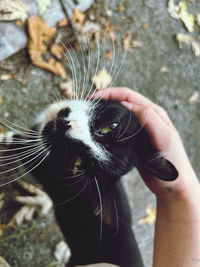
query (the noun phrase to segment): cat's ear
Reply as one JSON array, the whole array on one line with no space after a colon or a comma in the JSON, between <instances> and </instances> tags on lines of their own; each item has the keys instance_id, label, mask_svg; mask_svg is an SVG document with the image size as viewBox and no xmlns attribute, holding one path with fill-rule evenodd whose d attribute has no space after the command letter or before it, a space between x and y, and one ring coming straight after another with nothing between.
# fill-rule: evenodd
<instances>
[{"instance_id":1,"label":"cat's ear","mask_svg":"<svg viewBox=\"0 0 200 267\"><path fill-rule=\"evenodd\" d=\"M155 153L147 158L143 158L139 165L142 168L148 173L162 180L167 181L171 181L175 180L178 176L178 172L174 165L169 161L163 157L160 153Z\"/></svg>"}]
</instances>

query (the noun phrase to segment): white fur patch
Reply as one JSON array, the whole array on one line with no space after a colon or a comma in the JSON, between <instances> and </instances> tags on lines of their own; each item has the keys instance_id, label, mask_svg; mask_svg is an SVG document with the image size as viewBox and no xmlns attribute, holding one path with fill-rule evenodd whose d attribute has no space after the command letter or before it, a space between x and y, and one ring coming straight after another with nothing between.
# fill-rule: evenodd
<instances>
[{"instance_id":1,"label":"white fur patch","mask_svg":"<svg viewBox=\"0 0 200 267\"><path fill-rule=\"evenodd\" d=\"M66 135L74 139L81 141L91 149L91 153L99 160L106 163L109 159L109 155L103 146L95 141L92 137L90 130L89 123L92 119L94 109L90 106L88 101L76 100L65 100L53 104L48 107L40 114L36 120L36 123L39 124L39 130L42 131L46 124L52 120L55 119L58 113L61 109L68 108L70 109L70 113L65 119L70 122L71 128L66 131Z\"/></svg>"}]
</instances>

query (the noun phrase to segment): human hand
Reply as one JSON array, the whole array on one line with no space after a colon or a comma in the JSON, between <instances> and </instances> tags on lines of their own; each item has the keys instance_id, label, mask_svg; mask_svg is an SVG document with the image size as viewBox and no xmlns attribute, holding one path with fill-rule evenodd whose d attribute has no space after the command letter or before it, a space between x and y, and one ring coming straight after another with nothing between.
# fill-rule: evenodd
<instances>
[{"instance_id":1,"label":"human hand","mask_svg":"<svg viewBox=\"0 0 200 267\"><path fill-rule=\"evenodd\" d=\"M99 92L95 93L93 97L102 97L105 99L111 99L120 101L124 105L131 110L135 112L140 122L145 128L149 134L154 145L162 154L165 158L172 162L178 171L179 175L175 181L167 182L157 179L146 173L143 169L139 169L140 174L151 191L156 194L157 197L161 197L174 194L178 195L193 194L196 190L200 195L200 188L198 180L189 161L180 137L177 131L165 110L140 94L135 92L128 88L120 87L122 88L106 88Z\"/></svg>"}]
</instances>

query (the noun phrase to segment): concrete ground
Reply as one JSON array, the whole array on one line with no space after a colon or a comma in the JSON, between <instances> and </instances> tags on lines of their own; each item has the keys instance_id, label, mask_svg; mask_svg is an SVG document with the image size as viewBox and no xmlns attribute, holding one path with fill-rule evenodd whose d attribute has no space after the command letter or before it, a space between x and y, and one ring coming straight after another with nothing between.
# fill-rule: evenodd
<instances>
[{"instance_id":1,"label":"concrete ground","mask_svg":"<svg viewBox=\"0 0 200 267\"><path fill-rule=\"evenodd\" d=\"M187 33L182 23L170 17L167 11L167 1L148 0L138 1L127 0L123 1L117 1L96 0L94 5L88 12L94 15L96 22L108 20L114 25L120 43L126 34L131 32L133 39L143 43L142 48L131 48L127 55L121 70L115 81L115 86L127 86L145 95L166 109L182 137L187 151L196 172L200 174L199 160L200 156L200 97L192 104L188 102L189 97L196 91L200 93L199 76L200 59L194 55L188 45L182 50L178 47L174 37L177 32ZM25 127L30 125L36 113L46 106L58 92L58 85L60 78L47 71L35 67L31 64L26 48L0 63L0 69L9 65L12 73L16 73L21 79L25 78L27 84L23 85L17 80L0 81L0 95L3 100L0 106L0 116ZM5 230L4 234L0 239L0 253L13 267L54 266L50 264L56 261L53 253L56 245L62 238L51 211L46 217L35 216L32 221L24 223L19 227ZM146 217L146 205L149 204L155 208L155 201L154 197L145 186L135 169L131 175L123 180L127 186L133 213L133 226L146 267L150 267L152 263L153 229L155 225L141 224L137 223L140 219ZM0 192L5 192L6 206L1 213L1 223L7 223L16 206L11 200L17 189L14 183L0 189ZM200 11L200 3L188 4L190 11L194 13ZM112 49L112 43L108 40L102 44L102 50ZM124 55L124 49L119 54L120 59L116 64L115 69L119 68ZM199 32L195 25L195 31L191 35L199 40ZM97 51L93 51L92 66L95 66ZM28 177L24 180L34 183L33 178ZM1 70L0 75L9 71ZM120 11L119 5L125 9ZM94 75L93 68L90 76Z\"/></svg>"}]
</instances>

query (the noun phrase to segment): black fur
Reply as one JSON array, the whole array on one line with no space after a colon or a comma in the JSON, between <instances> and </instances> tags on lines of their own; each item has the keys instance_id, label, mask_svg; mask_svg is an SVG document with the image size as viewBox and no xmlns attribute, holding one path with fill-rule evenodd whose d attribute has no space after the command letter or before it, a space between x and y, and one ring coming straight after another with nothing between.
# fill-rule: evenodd
<instances>
[{"instance_id":1,"label":"black fur","mask_svg":"<svg viewBox=\"0 0 200 267\"><path fill-rule=\"evenodd\" d=\"M131 213L127 198L120 180L121 176L129 172L134 166L138 167L142 167L148 172L156 176L161 179L169 181L177 178L178 174L174 166L160 155L158 150L154 148L146 131L141 126L135 115L119 103L115 101L107 101L101 100L93 111L93 116L90 123L90 130L94 140L104 146L110 155L110 161L105 163L95 158L88 146L79 141L66 137L65 132L70 129L69 121L67 121L67 117L70 112L68 108L61 110L55 119L47 124L43 130L43 133L51 144L51 152L47 159L34 171L35 178L38 178L53 200L55 207L55 212L58 222L66 240L70 247L72 255L69 266L88 264L102 262L108 262L124 267L143 266L141 258L132 230ZM120 125L109 133L104 135L100 134L100 129L114 122ZM80 171L73 178L73 169L74 163L79 156L82 160ZM97 181L101 195L101 201L96 182ZM99 206L102 199L102 214ZM101 215L102 217L102 235L101 232Z\"/></svg>"}]
</instances>

